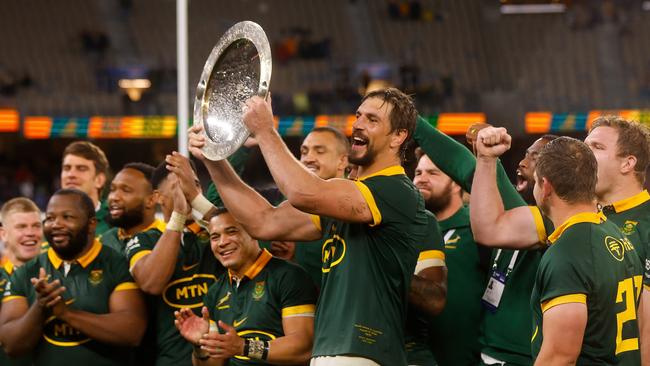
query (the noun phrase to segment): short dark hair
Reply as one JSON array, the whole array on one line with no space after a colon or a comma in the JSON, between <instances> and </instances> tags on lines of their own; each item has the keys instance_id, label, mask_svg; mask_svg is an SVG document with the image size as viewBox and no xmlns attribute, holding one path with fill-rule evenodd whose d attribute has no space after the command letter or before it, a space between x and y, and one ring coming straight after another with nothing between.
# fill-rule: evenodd
<instances>
[{"instance_id":1,"label":"short dark hair","mask_svg":"<svg viewBox=\"0 0 650 366\"><path fill-rule=\"evenodd\" d=\"M595 119L590 129L590 133L598 127L609 127L613 128L618 132L617 147L617 154L619 157L634 156L637 161L635 168L635 174L638 181L643 184L645 180L645 174L650 162L650 132L647 127L636 122L627 120L619 116L607 115Z\"/></svg>"},{"instance_id":2,"label":"short dark hair","mask_svg":"<svg viewBox=\"0 0 650 366\"><path fill-rule=\"evenodd\" d=\"M597 180L597 162L592 151L584 142L568 137L560 137L544 145L537 159L535 171L539 182L544 177L550 182L559 198L570 203L592 203L596 197L595 189Z\"/></svg>"},{"instance_id":3,"label":"short dark hair","mask_svg":"<svg viewBox=\"0 0 650 366\"><path fill-rule=\"evenodd\" d=\"M170 173L168 169L166 168L167 164L164 160L155 168L151 175L151 182L153 189L158 189L163 180L165 180ZM198 176L196 166L193 161L189 158L189 163L194 173Z\"/></svg>"},{"instance_id":4,"label":"short dark hair","mask_svg":"<svg viewBox=\"0 0 650 366\"><path fill-rule=\"evenodd\" d=\"M549 142L554 140L560 137L560 136L552 134L546 134L540 137L542 138L540 139L547 140L547 142Z\"/></svg>"},{"instance_id":5,"label":"short dark hair","mask_svg":"<svg viewBox=\"0 0 650 366\"><path fill-rule=\"evenodd\" d=\"M321 126L313 129L310 133L316 132L319 133L329 133L333 134L336 140L339 144L343 151L340 152L347 154L350 149L350 142L349 140L342 131L338 129L331 126Z\"/></svg>"},{"instance_id":6,"label":"short dark hair","mask_svg":"<svg viewBox=\"0 0 650 366\"><path fill-rule=\"evenodd\" d=\"M87 216L88 219L94 218L96 215L95 211L95 207L91 198L84 192L80 190L71 188L67 188L65 189L60 189L53 194L52 197L64 195L65 196L70 196L70 195L78 197L81 203L81 207Z\"/></svg>"},{"instance_id":7,"label":"short dark hair","mask_svg":"<svg viewBox=\"0 0 650 366\"><path fill-rule=\"evenodd\" d=\"M77 141L72 143L71 143L64 149L63 158L64 158L68 155L73 155L81 157L85 159L93 161L95 169L97 174L102 173L108 177L110 167L104 151L96 145L88 141Z\"/></svg>"},{"instance_id":8,"label":"short dark hair","mask_svg":"<svg viewBox=\"0 0 650 366\"><path fill-rule=\"evenodd\" d=\"M127 169L132 169L140 171L145 177L149 183L153 186L152 181L152 176L155 169L154 167L148 164L141 162L130 162L132 163L128 163L123 166L122 170Z\"/></svg>"},{"instance_id":9,"label":"short dark hair","mask_svg":"<svg viewBox=\"0 0 650 366\"><path fill-rule=\"evenodd\" d=\"M389 118L391 125L391 133L398 130L406 130L407 137L400 147L400 154L402 157L407 149L415 130L418 114L413 99L408 95L398 89L390 87L388 88L375 90L370 92L363 97L361 103L370 98L378 98L392 105L392 109Z\"/></svg>"}]
</instances>

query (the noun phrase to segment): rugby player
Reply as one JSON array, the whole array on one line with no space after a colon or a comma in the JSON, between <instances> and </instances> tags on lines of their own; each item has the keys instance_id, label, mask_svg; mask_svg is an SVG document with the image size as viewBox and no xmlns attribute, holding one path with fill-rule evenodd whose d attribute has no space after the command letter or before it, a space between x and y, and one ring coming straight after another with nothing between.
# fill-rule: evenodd
<instances>
[{"instance_id":1,"label":"rugby player","mask_svg":"<svg viewBox=\"0 0 650 366\"><path fill-rule=\"evenodd\" d=\"M417 243L425 240L429 224L421 195L406 176L400 164L402 154L415 126L417 114L411 99L396 88L373 91L365 96L356 114L357 118L353 126L353 141L349 161L359 165L359 179L354 181L341 179L323 180L309 171L292 156L273 127L273 117L270 104L257 96L248 101L244 121L257 139L268 166L279 188L288 200L276 208L243 183L226 162L206 160L200 150L205 140L200 125L190 128L190 145L193 155L204 162L225 204L233 215L252 236L260 239L315 240L324 236L322 290L316 317L314 346L311 363L315 365L373 365L377 364L392 365L405 364L403 326L412 274L418 258Z\"/></svg>"},{"instance_id":2,"label":"rugby player","mask_svg":"<svg viewBox=\"0 0 650 366\"><path fill-rule=\"evenodd\" d=\"M132 348L138 345L146 327L146 312L143 298L132 278L123 255L101 244L95 237L95 208L91 199L83 192L73 189L65 189L55 192L48 204L43 229L50 247L47 252L41 254L15 271L6 286L0 318L3 346L8 355L32 354L35 365L67 365L71 364L122 365L131 363Z\"/></svg>"}]
</instances>

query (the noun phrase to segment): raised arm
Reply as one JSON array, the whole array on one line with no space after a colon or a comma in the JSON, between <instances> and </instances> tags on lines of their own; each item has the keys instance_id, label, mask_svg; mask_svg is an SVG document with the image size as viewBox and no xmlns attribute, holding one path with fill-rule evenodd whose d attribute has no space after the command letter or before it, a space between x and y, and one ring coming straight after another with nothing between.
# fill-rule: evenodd
<instances>
[{"instance_id":1,"label":"raised arm","mask_svg":"<svg viewBox=\"0 0 650 366\"><path fill-rule=\"evenodd\" d=\"M443 172L449 176L466 191L471 193L475 193L472 186L474 173L476 166L476 159L468 149L457 141L441 132L432 126L423 118L419 117L414 135L414 139L426 154ZM502 196L505 207L512 208L527 205L514 188L500 162L497 162L497 178L498 188Z\"/></svg>"},{"instance_id":2,"label":"raised arm","mask_svg":"<svg viewBox=\"0 0 650 366\"><path fill-rule=\"evenodd\" d=\"M247 101L248 108L244 114L244 121L250 130L254 132L266 162L277 185L292 205L302 211L350 222L371 223L375 221L371 208L367 202L362 190L369 194L363 183L355 182L345 179L336 179L324 180L308 170L292 155L273 126L273 117L270 103L259 97L253 97Z\"/></svg>"},{"instance_id":3,"label":"raised arm","mask_svg":"<svg viewBox=\"0 0 650 366\"><path fill-rule=\"evenodd\" d=\"M153 295L160 295L169 282L174 272L180 248L186 217L189 213L190 208L183 193L180 188L177 176L171 172L168 177L173 188L174 195L173 199L174 211L170 220L167 224L165 230L162 234L149 254L146 255L136 262L131 270L133 277L143 292Z\"/></svg>"},{"instance_id":4,"label":"raised arm","mask_svg":"<svg viewBox=\"0 0 650 366\"><path fill-rule=\"evenodd\" d=\"M505 210L499 189L497 187L497 158L510 148L511 138L504 128L487 127L479 132L476 147L478 156L474 175L473 190L470 199L470 221L475 240L483 245L496 247L522 249L531 248L545 241L546 235L541 215L538 209L526 206Z\"/></svg>"},{"instance_id":5,"label":"raised arm","mask_svg":"<svg viewBox=\"0 0 650 366\"><path fill-rule=\"evenodd\" d=\"M206 141L201 126L193 126L189 131L189 144L191 153L203 162L216 186L225 205L238 222L242 224L248 233L257 239L266 240L274 240L305 241L316 240L322 236L309 214L304 213L292 206L286 201L276 208L252 188L243 182L226 160L212 161L206 159L200 150Z\"/></svg>"}]
</instances>

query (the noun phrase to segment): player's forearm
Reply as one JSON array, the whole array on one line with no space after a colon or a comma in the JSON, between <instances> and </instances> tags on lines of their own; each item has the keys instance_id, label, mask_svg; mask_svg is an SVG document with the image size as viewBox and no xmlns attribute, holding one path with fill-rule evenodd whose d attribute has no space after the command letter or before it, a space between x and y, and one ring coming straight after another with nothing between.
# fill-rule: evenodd
<instances>
[{"instance_id":1,"label":"player's forearm","mask_svg":"<svg viewBox=\"0 0 650 366\"><path fill-rule=\"evenodd\" d=\"M267 363L292 365L303 364L308 364L311 357L311 354L313 342L313 334L296 333L277 338L270 342L269 353Z\"/></svg>"},{"instance_id":2,"label":"player's forearm","mask_svg":"<svg viewBox=\"0 0 650 366\"><path fill-rule=\"evenodd\" d=\"M0 325L0 341L5 352L10 356L14 357L23 355L31 351L37 346L42 334L42 326L45 320L43 308L35 302L31 305L26 313L21 317L15 320L9 321L4 324Z\"/></svg>"},{"instance_id":3,"label":"player's forearm","mask_svg":"<svg viewBox=\"0 0 650 366\"><path fill-rule=\"evenodd\" d=\"M475 159L471 152L461 144L452 138L446 135L431 125L420 116L417 121L414 138L417 143L436 166L462 187L467 192L471 191L472 177L475 166Z\"/></svg>"},{"instance_id":4,"label":"player's forearm","mask_svg":"<svg viewBox=\"0 0 650 366\"><path fill-rule=\"evenodd\" d=\"M322 187L323 180L307 170L291 153L283 142L277 131L272 130L257 137L262 153L277 186L291 204L296 208L300 209L306 205L312 204L317 197L323 194Z\"/></svg>"},{"instance_id":5,"label":"player's forearm","mask_svg":"<svg viewBox=\"0 0 650 366\"><path fill-rule=\"evenodd\" d=\"M470 220L473 234L476 241L485 245L495 244L493 240L498 233L497 225L499 217L505 211L501 196L498 190L496 180L496 158L482 158L477 160L473 181L473 190L470 197Z\"/></svg>"},{"instance_id":6,"label":"player's forearm","mask_svg":"<svg viewBox=\"0 0 650 366\"><path fill-rule=\"evenodd\" d=\"M259 238L265 237L265 230L269 228L268 221L262 216L272 214L274 208L268 201L252 188L243 182L239 176L235 173L230 164L223 160L215 162L206 162L206 166L224 204L227 209L252 237Z\"/></svg>"},{"instance_id":7,"label":"player's forearm","mask_svg":"<svg viewBox=\"0 0 650 366\"><path fill-rule=\"evenodd\" d=\"M475 241L486 246L513 249L529 249L539 244L539 235L537 231L537 225L531 211L526 207L518 207L506 209L501 198L501 193L496 184L497 174L497 158L478 158L473 184L474 188L470 198L470 221Z\"/></svg>"},{"instance_id":8,"label":"player's forearm","mask_svg":"<svg viewBox=\"0 0 650 366\"><path fill-rule=\"evenodd\" d=\"M126 310L103 314L97 314L73 309L69 309L61 317L61 319L90 338L100 342L114 345L134 347L138 346L144 333L146 326L146 316L142 313L136 310Z\"/></svg>"},{"instance_id":9,"label":"player's forearm","mask_svg":"<svg viewBox=\"0 0 650 366\"><path fill-rule=\"evenodd\" d=\"M408 296L409 303L410 303L420 310L432 316L439 314L445 308L447 291L446 281L434 281L421 277L417 275L413 275Z\"/></svg>"},{"instance_id":10,"label":"player's forearm","mask_svg":"<svg viewBox=\"0 0 650 366\"><path fill-rule=\"evenodd\" d=\"M420 117L417 123L414 138L418 144L432 161L446 174L466 191L472 194L476 192L473 187L473 177L476 167L476 159L468 149L457 141L441 132ZM506 208L510 208L527 205L514 188L501 164L497 161L497 186L502 196L502 200Z\"/></svg>"},{"instance_id":11,"label":"player's forearm","mask_svg":"<svg viewBox=\"0 0 650 366\"><path fill-rule=\"evenodd\" d=\"M159 239L151 253L145 256L138 261L133 269L133 276L140 289L147 294L156 295L160 295L172 277L178 257L182 233L176 231L166 230Z\"/></svg>"}]
</instances>

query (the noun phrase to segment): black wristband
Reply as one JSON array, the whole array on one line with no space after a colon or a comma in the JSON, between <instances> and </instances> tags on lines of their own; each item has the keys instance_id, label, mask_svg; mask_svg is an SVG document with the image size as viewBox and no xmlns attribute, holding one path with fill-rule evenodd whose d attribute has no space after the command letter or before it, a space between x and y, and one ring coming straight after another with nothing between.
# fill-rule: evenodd
<instances>
[{"instance_id":1,"label":"black wristband","mask_svg":"<svg viewBox=\"0 0 650 366\"><path fill-rule=\"evenodd\" d=\"M264 349L262 355L262 360L267 360L270 348L270 342L268 341L264 341Z\"/></svg>"},{"instance_id":2,"label":"black wristband","mask_svg":"<svg viewBox=\"0 0 650 366\"><path fill-rule=\"evenodd\" d=\"M249 353L250 346L250 342L248 338L244 338L244 344L242 356L247 357L248 357Z\"/></svg>"}]
</instances>

